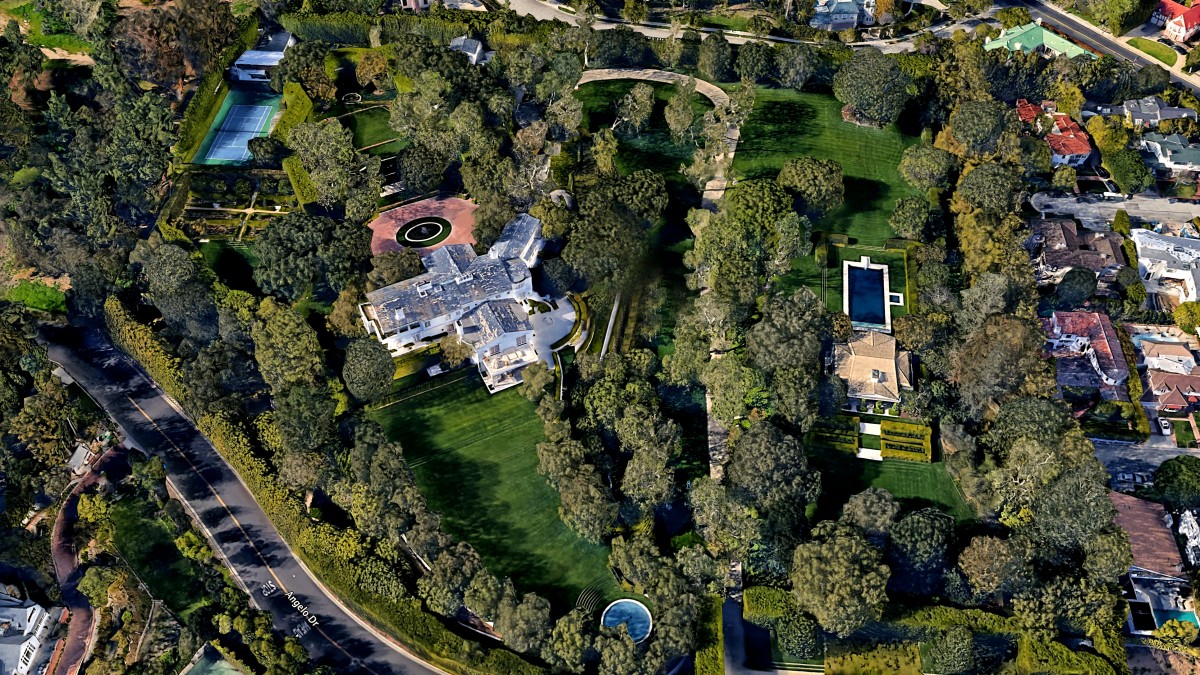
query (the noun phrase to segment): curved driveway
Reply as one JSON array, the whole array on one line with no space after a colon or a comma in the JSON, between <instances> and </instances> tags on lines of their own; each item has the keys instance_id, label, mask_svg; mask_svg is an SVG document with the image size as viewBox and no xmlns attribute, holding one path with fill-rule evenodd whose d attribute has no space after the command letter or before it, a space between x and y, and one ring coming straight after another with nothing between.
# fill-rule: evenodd
<instances>
[{"instance_id":1,"label":"curved driveway","mask_svg":"<svg viewBox=\"0 0 1200 675\"><path fill-rule=\"evenodd\" d=\"M169 477L217 543L232 570L253 595L253 603L271 613L276 627L285 634L296 635L317 662L330 664L339 672L396 673L426 675L444 672L424 662L347 611L301 564L241 481L186 416L177 411L128 356L116 349L98 329L47 327L40 338L48 346L50 359L56 362L108 412L135 445L162 458Z\"/></svg>"}]
</instances>

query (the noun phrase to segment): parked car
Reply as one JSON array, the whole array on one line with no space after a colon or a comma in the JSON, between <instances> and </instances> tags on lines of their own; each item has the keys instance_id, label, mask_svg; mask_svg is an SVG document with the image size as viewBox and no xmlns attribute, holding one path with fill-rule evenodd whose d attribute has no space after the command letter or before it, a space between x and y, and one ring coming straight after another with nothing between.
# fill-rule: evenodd
<instances>
[{"instance_id":1,"label":"parked car","mask_svg":"<svg viewBox=\"0 0 1200 675\"><path fill-rule=\"evenodd\" d=\"M1173 198L1168 198L1168 204L1177 204L1180 200L1177 198L1171 197Z\"/></svg>"},{"instance_id":2,"label":"parked car","mask_svg":"<svg viewBox=\"0 0 1200 675\"><path fill-rule=\"evenodd\" d=\"M1174 44L1172 41L1164 37L1159 37L1156 41L1164 45L1170 46Z\"/></svg>"},{"instance_id":3,"label":"parked car","mask_svg":"<svg viewBox=\"0 0 1200 675\"><path fill-rule=\"evenodd\" d=\"M1159 426L1161 431L1164 436L1170 436L1172 432L1172 424L1167 418L1158 418Z\"/></svg>"},{"instance_id":4,"label":"parked car","mask_svg":"<svg viewBox=\"0 0 1200 675\"><path fill-rule=\"evenodd\" d=\"M1174 44L1170 47L1178 54L1186 57L1189 53L1187 49L1177 44Z\"/></svg>"}]
</instances>

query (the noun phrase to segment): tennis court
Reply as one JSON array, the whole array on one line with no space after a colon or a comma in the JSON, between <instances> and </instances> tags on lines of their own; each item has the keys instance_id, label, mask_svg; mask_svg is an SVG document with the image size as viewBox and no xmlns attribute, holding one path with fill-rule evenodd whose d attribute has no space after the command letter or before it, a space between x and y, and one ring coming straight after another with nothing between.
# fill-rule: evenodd
<instances>
[{"instance_id":1,"label":"tennis court","mask_svg":"<svg viewBox=\"0 0 1200 675\"><path fill-rule=\"evenodd\" d=\"M280 105L280 95L234 86L225 97L204 140L193 159L193 163L209 165L227 165L243 163L253 158L247 146L251 139L268 134Z\"/></svg>"},{"instance_id":2,"label":"tennis court","mask_svg":"<svg viewBox=\"0 0 1200 675\"><path fill-rule=\"evenodd\" d=\"M242 161L251 158L247 142L265 132L264 125L270 118L273 111L270 106L257 106L235 105L230 108L224 122L209 149L205 159L213 160Z\"/></svg>"}]
</instances>

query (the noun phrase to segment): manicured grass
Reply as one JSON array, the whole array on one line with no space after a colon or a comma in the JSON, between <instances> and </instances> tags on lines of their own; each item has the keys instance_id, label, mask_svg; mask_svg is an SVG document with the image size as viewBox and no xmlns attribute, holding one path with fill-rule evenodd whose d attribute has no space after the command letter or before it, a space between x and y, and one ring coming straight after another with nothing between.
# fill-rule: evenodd
<instances>
[{"instance_id":1,"label":"manicured grass","mask_svg":"<svg viewBox=\"0 0 1200 675\"><path fill-rule=\"evenodd\" d=\"M816 226L819 230L848 234L854 243L880 247L895 234L886 222L898 198L915 193L898 174L897 168L903 150L917 141L916 137L903 134L895 125L881 130L861 127L842 121L839 102L831 95L761 87L757 89L754 111L743 126L733 166L733 174L740 178L775 178L786 160L804 155L837 160L842 166L845 178L845 204L820 218Z\"/></svg>"},{"instance_id":2,"label":"manicured grass","mask_svg":"<svg viewBox=\"0 0 1200 675\"><path fill-rule=\"evenodd\" d=\"M1190 422L1186 421L1171 421L1174 428L1176 442L1178 447L1194 447L1196 443L1196 438L1192 428Z\"/></svg>"},{"instance_id":3,"label":"manicured grass","mask_svg":"<svg viewBox=\"0 0 1200 675\"><path fill-rule=\"evenodd\" d=\"M1169 67L1173 66L1178 58L1178 54L1169 47L1154 41L1139 37L1129 38L1129 44L1139 50L1145 53Z\"/></svg>"},{"instance_id":4,"label":"manicured grass","mask_svg":"<svg viewBox=\"0 0 1200 675\"><path fill-rule=\"evenodd\" d=\"M22 280L15 287L8 289L6 293L0 288L0 299L6 299L11 302L23 304L31 308L49 312L66 312L66 298L64 293L56 288L39 282Z\"/></svg>"},{"instance_id":5,"label":"manicured grass","mask_svg":"<svg viewBox=\"0 0 1200 675\"><path fill-rule=\"evenodd\" d=\"M890 491L908 510L932 505L952 515L959 523L974 520L974 514L951 477L940 462L932 463L909 462L901 460L885 460L881 462L857 459L850 454L829 450L816 449L810 453L810 463L821 471L822 493L818 502L817 519L830 519L839 517L842 507L851 496L869 487L877 487Z\"/></svg>"},{"instance_id":6,"label":"manicured grass","mask_svg":"<svg viewBox=\"0 0 1200 675\"><path fill-rule=\"evenodd\" d=\"M794 258L791 272L777 280L775 287L780 294L789 295L802 287L807 287L819 298L823 298L828 309L834 312L843 312L842 281L842 262L846 260L857 261L863 256L869 256L873 262L887 264L889 268L889 292L904 294L904 300L908 302L906 287L906 266L903 252L868 250L853 247L839 247L831 245L827 247L829 264L825 271L825 280L822 284L822 272L812 255ZM893 320L906 314L906 307L902 305L892 305L891 312Z\"/></svg>"},{"instance_id":7,"label":"manicured grass","mask_svg":"<svg viewBox=\"0 0 1200 675\"><path fill-rule=\"evenodd\" d=\"M408 145L408 141L399 139L397 132L389 127L390 112L387 107L370 108L354 114L342 117L338 120L352 132L354 147L359 149L371 146L376 146L367 150L368 154L389 155L397 153ZM375 145L389 140L393 141L382 145Z\"/></svg>"},{"instance_id":8,"label":"manicured grass","mask_svg":"<svg viewBox=\"0 0 1200 675\"><path fill-rule=\"evenodd\" d=\"M189 614L209 603L194 562L182 556L174 542L174 538L164 522L158 518L146 502L129 499L112 504L111 519L114 525L113 541L117 549L143 581L149 586L154 597L163 600L171 610L186 619Z\"/></svg>"},{"instance_id":9,"label":"manicured grass","mask_svg":"<svg viewBox=\"0 0 1200 675\"><path fill-rule=\"evenodd\" d=\"M224 284L234 289L257 293L259 289L253 278L253 271L259 262L251 244L219 239L214 239L200 244L200 251L209 267Z\"/></svg>"},{"instance_id":10,"label":"manicured grass","mask_svg":"<svg viewBox=\"0 0 1200 675\"><path fill-rule=\"evenodd\" d=\"M544 440L541 420L534 414L535 407L514 388L491 396L473 371L440 376L447 384L371 414L400 443L420 489L432 509L440 513L445 530L469 543L480 553L491 574L511 577L519 589L539 592L550 599L559 612L570 607L584 588L594 587L607 602L619 596L619 588L607 565L608 547L585 542L563 524L558 514L559 496L537 472L536 444Z\"/></svg>"}]
</instances>

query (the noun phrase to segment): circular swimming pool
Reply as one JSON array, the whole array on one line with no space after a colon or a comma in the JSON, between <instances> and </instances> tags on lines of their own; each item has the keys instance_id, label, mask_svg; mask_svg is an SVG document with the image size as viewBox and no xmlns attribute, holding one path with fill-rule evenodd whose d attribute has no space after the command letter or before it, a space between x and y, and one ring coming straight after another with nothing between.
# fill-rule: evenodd
<instances>
[{"instance_id":1,"label":"circular swimming pool","mask_svg":"<svg viewBox=\"0 0 1200 675\"><path fill-rule=\"evenodd\" d=\"M652 625L652 618L650 612L644 604L636 600L630 599L619 599L607 606L601 615L601 625L608 627L614 627L624 624L629 635L635 642L639 643L645 640L651 631Z\"/></svg>"},{"instance_id":2,"label":"circular swimming pool","mask_svg":"<svg viewBox=\"0 0 1200 675\"><path fill-rule=\"evenodd\" d=\"M428 247L441 242L448 238L452 230L451 224L447 219L431 216L427 216L410 221L399 228L396 236L398 243L406 246L421 247Z\"/></svg>"}]
</instances>

